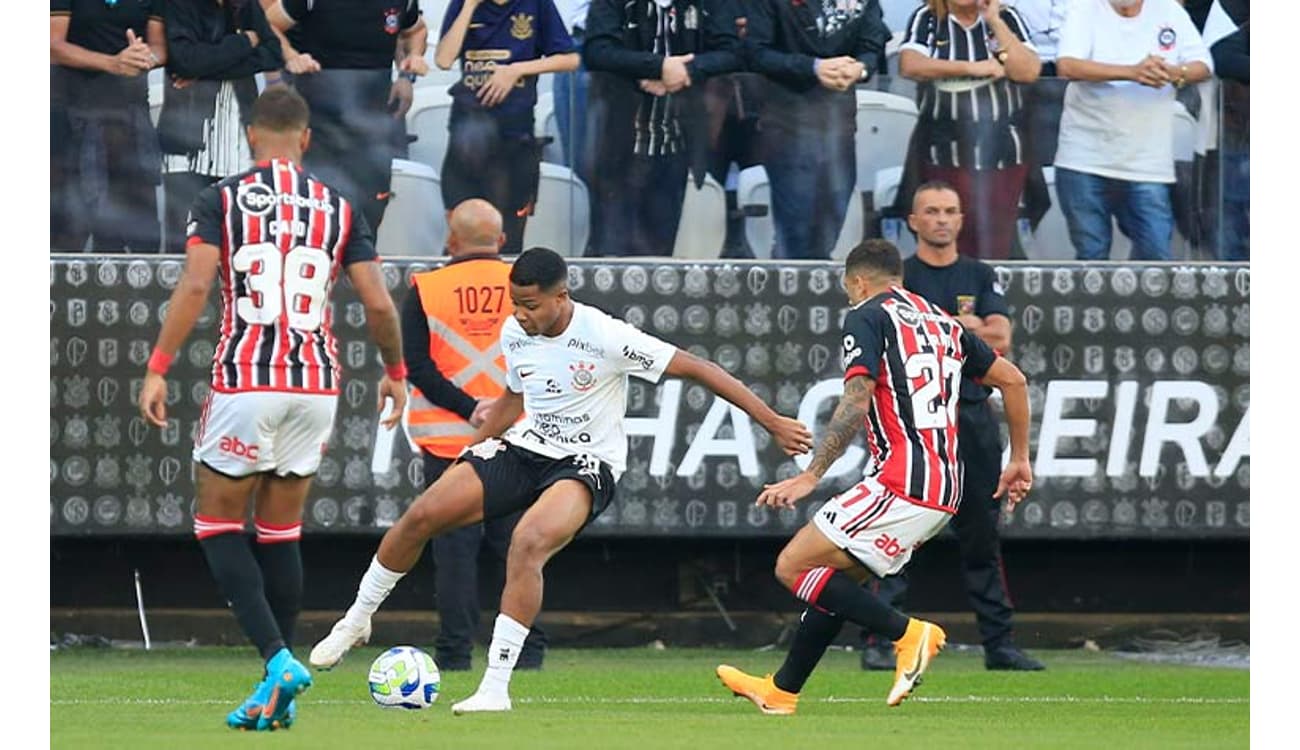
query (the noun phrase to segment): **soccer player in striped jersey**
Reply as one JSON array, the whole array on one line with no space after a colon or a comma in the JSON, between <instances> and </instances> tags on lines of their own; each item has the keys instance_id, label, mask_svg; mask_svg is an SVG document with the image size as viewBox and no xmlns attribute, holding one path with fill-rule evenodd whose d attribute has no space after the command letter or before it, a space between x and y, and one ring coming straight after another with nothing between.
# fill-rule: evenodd
<instances>
[{"instance_id":1,"label":"soccer player in striped jersey","mask_svg":"<svg viewBox=\"0 0 1300 750\"><path fill-rule=\"evenodd\" d=\"M392 429L406 405L405 373L397 314L380 270L370 229L350 202L298 166L310 140L308 105L291 89L276 87L258 97L247 134L257 163L252 169L225 179L202 191L189 214L185 271L172 296L141 390L140 409L149 423L166 427L167 368L197 321L216 276L221 279L222 317L212 369L211 389L198 425L193 453L197 483L195 533L221 591L243 629L265 659L265 674L250 697L226 717L230 728L264 730L288 727L294 719L294 696L311 685L311 674L289 651L302 596L301 517L307 494L332 429L341 376L328 299L339 273L345 269L365 308L371 336L377 343L387 371L378 388L380 406L390 397L395 405L384 424ZM255 551L243 534L250 496L254 500Z\"/></svg>"},{"instance_id":2,"label":"soccer player in striped jersey","mask_svg":"<svg viewBox=\"0 0 1300 750\"><path fill-rule=\"evenodd\" d=\"M901 571L916 548L942 530L960 503L962 466L958 458L958 394L963 378L973 378L1002 391L1011 444L1011 460L999 478L995 497L1006 495L1011 508L1031 489L1032 477L1028 455L1029 409L1024 375L938 307L902 287L902 261L896 247L883 240L867 240L855 248L846 259L844 283L852 306L845 319L843 336L844 392L808 468L794 477L765 487L756 504L788 509L810 493L864 425L870 456L863 481L828 501L779 553L775 576L807 605L785 662L777 674L758 679L726 664L716 668L720 680L737 695L751 699L765 714L794 714L802 685L847 620L884 634L896 643L895 681L886 702L894 707L907 697L947 638L938 625L905 616L859 585L869 573L881 577Z\"/></svg>"}]
</instances>

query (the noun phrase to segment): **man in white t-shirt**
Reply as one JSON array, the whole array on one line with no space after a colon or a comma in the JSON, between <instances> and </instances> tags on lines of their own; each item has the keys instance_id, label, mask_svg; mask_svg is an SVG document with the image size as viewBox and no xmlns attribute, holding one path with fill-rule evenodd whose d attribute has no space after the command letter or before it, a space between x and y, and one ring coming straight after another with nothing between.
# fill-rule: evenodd
<instances>
[{"instance_id":1,"label":"man in white t-shirt","mask_svg":"<svg viewBox=\"0 0 1300 750\"><path fill-rule=\"evenodd\" d=\"M1056 157L1056 189L1078 259L1103 260L1109 257L1112 237L1111 216L1117 218L1121 231L1132 241L1134 260L1169 260L1174 219L1170 189L1175 180L1173 158L1173 104L1175 89L1207 79L1212 74L1211 56L1186 11L1174 0L1078 0L1069 8L1059 41L1057 69L1060 76L1071 79L1066 94Z\"/></svg>"},{"instance_id":2,"label":"man in white t-shirt","mask_svg":"<svg viewBox=\"0 0 1300 750\"><path fill-rule=\"evenodd\" d=\"M656 383L665 376L691 378L738 407L769 431L784 451L792 456L812 450L811 434L800 421L777 414L744 385L715 364L685 352L599 310L570 299L565 260L551 249L533 248L520 255L510 272L509 300L515 310L500 332L508 388L493 404L469 447L386 533L347 613L312 651L309 659L316 668L332 668L352 646L369 640L370 619L397 582L414 567L427 540L458 527L524 510L510 542L506 581L488 655L488 668L476 694L452 706L455 713L511 710L507 686L521 648L542 603L542 566L612 502L614 485L626 466L627 443L624 430L628 376ZM505 305L503 295L479 293L480 304Z\"/></svg>"}]
</instances>

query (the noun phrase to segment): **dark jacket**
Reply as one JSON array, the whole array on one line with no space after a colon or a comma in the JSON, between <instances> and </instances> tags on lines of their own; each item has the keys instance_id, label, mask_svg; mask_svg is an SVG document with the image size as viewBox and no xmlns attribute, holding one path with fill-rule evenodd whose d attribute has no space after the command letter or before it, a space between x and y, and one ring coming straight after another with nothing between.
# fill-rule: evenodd
<instances>
[{"instance_id":1,"label":"dark jacket","mask_svg":"<svg viewBox=\"0 0 1300 750\"><path fill-rule=\"evenodd\" d=\"M639 89L638 80L661 78L663 55L653 52L656 30L649 14L654 0L593 0L585 23L584 64L591 73L588 133L596 134L595 170L622 171L621 166L634 150L635 120L644 110L651 111L655 98ZM735 26L739 7L735 0L674 0L673 6L678 20L668 45L672 55L695 54L694 59L686 66L693 85L667 97L671 108L663 115L679 122L697 186L702 183L706 172L708 148L708 120L703 99L705 79L743 69L744 54Z\"/></svg>"},{"instance_id":2,"label":"dark jacket","mask_svg":"<svg viewBox=\"0 0 1300 750\"><path fill-rule=\"evenodd\" d=\"M850 56L862 63L873 76L876 72L890 34L883 21L878 0L865 0L858 16L845 21L841 27L829 34L822 34L818 30L821 3L814 0L750 0L748 11L748 28L746 48L750 69L796 91L806 91L819 85L814 66L814 59Z\"/></svg>"},{"instance_id":3,"label":"dark jacket","mask_svg":"<svg viewBox=\"0 0 1300 750\"><path fill-rule=\"evenodd\" d=\"M202 147L203 120L213 117L218 90L222 81L233 80L241 113L246 124L258 92L254 76L257 72L277 70L284 64L279 39L271 28L258 0L228 0L221 6L214 0L168 0L165 10L165 23L168 48L168 73L181 79L193 79L193 83L184 89L177 89L169 83L164 85L164 102L159 124L159 137L165 153L190 153ZM246 30L254 31L259 39L258 47L251 46Z\"/></svg>"},{"instance_id":4,"label":"dark jacket","mask_svg":"<svg viewBox=\"0 0 1300 750\"><path fill-rule=\"evenodd\" d=\"M766 99L761 127L770 134L785 133L789 137L803 137L828 131L841 148L849 148L855 128L856 96L852 89L841 92L821 87L814 69L815 59L850 56L862 63L870 75L877 74L879 61L890 36L877 0L863 0L858 16L845 16L838 27L827 33L818 30L823 21L820 0L751 0L748 7L748 21L745 47L750 70L767 78Z\"/></svg>"}]
</instances>

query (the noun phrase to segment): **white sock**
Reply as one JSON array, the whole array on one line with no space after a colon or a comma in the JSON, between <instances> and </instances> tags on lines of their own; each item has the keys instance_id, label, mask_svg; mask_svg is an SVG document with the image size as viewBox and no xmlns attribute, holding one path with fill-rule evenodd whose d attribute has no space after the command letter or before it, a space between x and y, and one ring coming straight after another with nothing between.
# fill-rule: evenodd
<instances>
[{"instance_id":1,"label":"white sock","mask_svg":"<svg viewBox=\"0 0 1300 750\"><path fill-rule=\"evenodd\" d=\"M501 612L496 619L492 638L487 655L487 668L479 688L478 692L500 695L507 695L509 682L524 642L531 629Z\"/></svg>"},{"instance_id":2,"label":"white sock","mask_svg":"<svg viewBox=\"0 0 1300 750\"><path fill-rule=\"evenodd\" d=\"M361 581L356 599L345 615L345 619L355 622L367 621L380 606L405 573L389 570L380 563L376 554Z\"/></svg>"}]
</instances>

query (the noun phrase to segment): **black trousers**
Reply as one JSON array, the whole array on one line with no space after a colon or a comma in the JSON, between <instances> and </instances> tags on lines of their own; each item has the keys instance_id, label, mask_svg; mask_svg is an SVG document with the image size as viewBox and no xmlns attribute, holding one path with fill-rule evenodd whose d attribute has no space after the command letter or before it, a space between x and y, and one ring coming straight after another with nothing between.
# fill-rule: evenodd
<instances>
[{"instance_id":1,"label":"black trousers","mask_svg":"<svg viewBox=\"0 0 1300 750\"><path fill-rule=\"evenodd\" d=\"M689 155L683 151L672 155L654 156L631 155L626 158L616 176L608 173L594 177L590 198L591 233L586 255L590 257L648 256L672 257L682 212L689 166Z\"/></svg>"},{"instance_id":2,"label":"black trousers","mask_svg":"<svg viewBox=\"0 0 1300 750\"><path fill-rule=\"evenodd\" d=\"M962 401L959 412L959 453L964 469L962 501L950 524L959 541L963 580L971 607L975 613L982 641L986 651L1010 643L1013 612L1005 580L998 529L1000 502L992 498L1001 470L1001 442L997 422L987 401L977 402ZM908 585L905 571L871 583L880 599L902 609Z\"/></svg>"},{"instance_id":3,"label":"black trousers","mask_svg":"<svg viewBox=\"0 0 1300 750\"><path fill-rule=\"evenodd\" d=\"M453 106L449 127L450 135L448 147L440 173L443 203L448 212L465 200L476 198L487 200L501 213L506 241L501 253L516 255L522 252L527 219L534 211L540 177L541 148L531 133L508 135L502 123L488 111Z\"/></svg>"},{"instance_id":4,"label":"black trousers","mask_svg":"<svg viewBox=\"0 0 1300 750\"><path fill-rule=\"evenodd\" d=\"M496 569L492 578L495 590L499 591L512 533L523 512L462 528L437 537L431 543L435 565L435 581L440 630L435 641L435 661L443 668L469 668L472 650L480 622L479 577L479 554L484 544L491 551ZM538 623L534 623L521 650L518 664L524 667L540 666L546 646L546 634ZM430 486L452 464L451 460L437 457L425 452L423 456L426 486Z\"/></svg>"},{"instance_id":5,"label":"black trousers","mask_svg":"<svg viewBox=\"0 0 1300 750\"><path fill-rule=\"evenodd\" d=\"M124 105L121 112L100 113L95 110L52 111L51 137L61 139L52 143L51 170L51 249L62 252L84 252L87 240L93 238L94 253L159 253L160 241L156 191L161 166L155 130L149 120L147 107L142 104Z\"/></svg>"}]
</instances>

